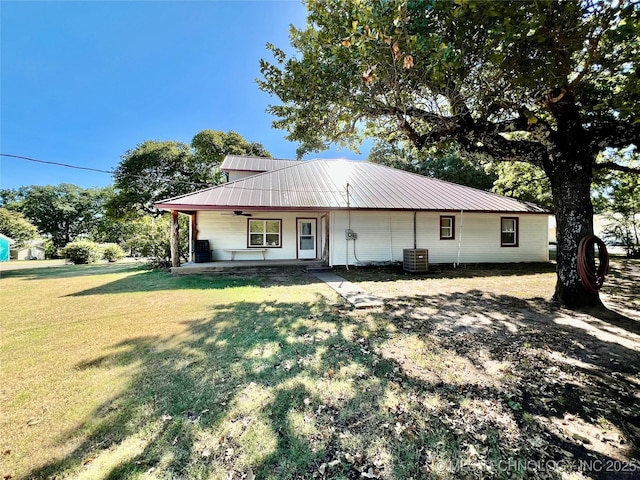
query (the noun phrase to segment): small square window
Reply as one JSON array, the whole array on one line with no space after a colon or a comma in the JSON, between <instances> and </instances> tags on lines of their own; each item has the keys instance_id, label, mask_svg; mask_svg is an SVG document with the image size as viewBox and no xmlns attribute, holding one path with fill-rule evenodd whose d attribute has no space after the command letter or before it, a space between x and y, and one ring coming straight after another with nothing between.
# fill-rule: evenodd
<instances>
[{"instance_id":1,"label":"small square window","mask_svg":"<svg viewBox=\"0 0 640 480\"><path fill-rule=\"evenodd\" d=\"M518 247L518 218L512 217L502 217L501 220L501 246L506 247Z\"/></svg>"},{"instance_id":2,"label":"small square window","mask_svg":"<svg viewBox=\"0 0 640 480\"><path fill-rule=\"evenodd\" d=\"M249 219L248 224L248 247L281 247L281 220L273 220Z\"/></svg>"},{"instance_id":3,"label":"small square window","mask_svg":"<svg viewBox=\"0 0 640 480\"><path fill-rule=\"evenodd\" d=\"M440 216L440 240L451 239L455 239L455 216Z\"/></svg>"}]
</instances>

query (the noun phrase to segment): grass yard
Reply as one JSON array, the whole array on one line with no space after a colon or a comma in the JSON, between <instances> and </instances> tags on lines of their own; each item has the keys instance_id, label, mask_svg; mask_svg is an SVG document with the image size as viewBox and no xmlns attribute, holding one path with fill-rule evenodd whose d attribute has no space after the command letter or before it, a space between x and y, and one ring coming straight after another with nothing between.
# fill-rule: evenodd
<instances>
[{"instance_id":1,"label":"grass yard","mask_svg":"<svg viewBox=\"0 0 640 480\"><path fill-rule=\"evenodd\" d=\"M308 275L262 278L176 277L132 265L66 266L3 272L0 281L2 309L0 345L0 476L6 480L28 478L135 479L252 479L585 478L640 478L640 279L640 261L615 261L603 293L606 303L623 314L587 314L554 309L548 302L556 277L548 268L444 270L416 278L391 269L338 271L386 301L384 309L354 311L326 286Z\"/></svg>"}]
</instances>

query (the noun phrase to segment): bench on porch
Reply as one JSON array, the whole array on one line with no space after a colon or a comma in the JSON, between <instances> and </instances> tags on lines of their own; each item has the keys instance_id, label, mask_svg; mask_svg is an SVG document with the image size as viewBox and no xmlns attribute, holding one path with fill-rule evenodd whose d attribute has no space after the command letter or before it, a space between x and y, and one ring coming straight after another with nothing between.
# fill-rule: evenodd
<instances>
[{"instance_id":1,"label":"bench on porch","mask_svg":"<svg viewBox=\"0 0 640 480\"><path fill-rule=\"evenodd\" d=\"M233 261L235 258L235 254L238 253L257 252L261 252L262 254L263 260L265 260L265 253L267 249L265 248L250 248L246 249L225 249L226 252L230 252L231 254L231 260Z\"/></svg>"}]
</instances>

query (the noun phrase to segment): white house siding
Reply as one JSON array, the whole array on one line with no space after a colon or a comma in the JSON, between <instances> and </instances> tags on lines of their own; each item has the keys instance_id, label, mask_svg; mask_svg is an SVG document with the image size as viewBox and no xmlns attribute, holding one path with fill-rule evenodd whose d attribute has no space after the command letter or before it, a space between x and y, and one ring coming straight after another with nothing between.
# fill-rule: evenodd
<instances>
[{"instance_id":1,"label":"white house siding","mask_svg":"<svg viewBox=\"0 0 640 480\"><path fill-rule=\"evenodd\" d=\"M245 178L255 175L261 172L245 171L228 171L228 181L231 182Z\"/></svg>"},{"instance_id":2,"label":"white house siding","mask_svg":"<svg viewBox=\"0 0 640 480\"><path fill-rule=\"evenodd\" d=\"M416 247L429 249L429 263L435 264L442 263L527 262L548 261L548 242L547 215L478 213L422 213L416 213ZM353 211L349 214L341 211L331 213L330 265L337 265L392 261L402 261L404 248L414 248L414 212L361 212ZM506 216L519 218L519 247L500 247L500 218ZM441 215L455 216L455 240L441 240L439 227ZM344 232L349 226L358 235L357 240L346 240Z\"/></svg>"},{"instance_id":3,"label":"white house siding","mask_svg":"<svg viewBox=\"0 0 640 480\"><path fill-rule=\"evenodd\" d=\"M198 240L209 240L210 247L213 251L213 260L230 260L231 254L224 249L240 249L247 248L247 239L248 219L277 219L282 220L282 229L281 248L267 248L265 255L266 259L297 259L297 230L296 219L301 218L312 218L317 219L317 232L316 239L317 257L320 258L322 253L320 242L320 220L321 214L317 212L251 212L253 217L239 216L234 216L229 212L223 213L216 211L198 211L197 218ZM261 254L256 252L255 254L237 254L235 258L239 260L262 259Z\"/></svg>"}]
</instances>

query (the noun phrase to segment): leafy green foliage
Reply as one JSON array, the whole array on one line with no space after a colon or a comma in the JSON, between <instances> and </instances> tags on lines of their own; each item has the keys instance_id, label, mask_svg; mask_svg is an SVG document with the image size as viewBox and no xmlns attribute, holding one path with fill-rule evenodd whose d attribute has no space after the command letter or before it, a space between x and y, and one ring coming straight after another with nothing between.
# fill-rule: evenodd
<instances>
[{"instance_id":1,"label":"leafy green foliage","mask_svg":"<svg viewBox=\"0 0 640 480\"><path fill-rule=\"evenodd\" d=\"M162 198L170 198L191 191L207 187L208 183L201 182L199 178L195 178L190 174L189 167L193 162L193 155L189 145L173 141L145 141L133 149L129 150L122 156L122 160L114 173L115 187L118 193L110 202L110 215L116 217L132 212L158 214L152 204Z\"/></svg>"},{"instance_id":2,"label":"leafy green foliage","mask_svg":"<svg viewBox=\"0 0 640 480\"><path fill-rule=\"evenodd\" d=\"M33 239L38 236L37 228L26 219L24 215L18 212L12 211L5 208L0 208L0 233L16 241L14 247L20 248L25 245L28 241Z\"/></svg>"},{"instance_id":3,"label":"leafy green foliage","mask_svg":"<svg viewBox=\"0 0 640 480\"><path fill-rule=\"evenodd\" d=\"M69 243L61 249L61 254L75 264L89 264L98 262L102 257L102 250L97 243L85 240L80 240Z\"/></svg>"},{"instance_id":4,"label":"leafy green foliage","mask_svg":"<svg viewBox=\"0 0 640 480\"><path fill-rule=\"evenodd\" d=\"M418 150L408 143L389 143L378 141L374 145L369 154L368 161L432 177L451 182L484 190L490 190L496 177L491 173L487 173L480 164L472 159L463 158L454 148L445 152Z\"/></svg>"},{"instance_id":5,"label":"leafy green foliage","mask_svg":"<svg viewBox=\"0 0 640 480\"><path fill-rule=\"evenodd\" d=\"M174 141L146 141L124 153L114 175L116 193L109 202L109 215L114 218L122 217L128 214L146 214L159 215L153 203L221 183L226 180L220 166L225 156L229 154L241 155L270 156L261 144L247 141L238 133L231 131L227 133L220 131L204 130L195 135L191 145Z\"/></svg>"},{"instance_id":6,"label":"leafy green foliage","mask_svg":"<svg viewBox=\"0 0 640 480\"><path fill-rule=\"evenodd\" d=\"M131 249L134 253L148 258L151 266L161 268L167 267L171 266L171 250L169 234L170 230L170 216L166 214L156 217L147 215L136 220L131 220L134 226L133 230L134 234L125 241L125 247ZM181 215L179 218L179 229L180 237L179 241L181 257L187 258L188 246L189 219Z\"/></svg>"},{"instance_id":7,"label":"leafy green foliage","mask_svg":"<svg viewBox=\"0 0 640 480\"><path fill-rule=\"evenodd\" d=\"M225 180L223 174L219 168L226 155L240 155L264 157L271 157L271 154L266 150L262 144L255 142L249 142L236 132L230 131L226 133L221 131L203 130L194 136L191 145L193 149L193 165L194 171L197 171L200 179L204 181L209 180L210 175L214 175L215 184L221 183Z\"/></svg>"},{"instance_id":8,"label":"leafy green foliage","mask_svg":"<svg viewBox=\"0 0 640 480\"><path fill-rule=\"evenodd\" d=\"M469 148L497 157L499 138L489 149L486 141L496 133L522 131L529 133L528 141L545 141L536 128L564 122L554 114L559 102L570 93L583 111L625 120L637 118L640 83L634 74L640 34L637 4L598 2L468 2L396 1L364 4L355 0L329 3L318 0L307 1L308 16L306 29L291 28L291 43L298 53L288 58L281 49L268 45L274 57L274 62L262 61L260 88L280 98L282 103L269 108L278 119L273 124L290 132L288 138L301 143L299 154L324 149L332 142L359 143L362 124L369 134L380 136L381 132L401 130L413 141L422 145L443 140L467 138ZM500 153L523 157L515 146ZM502 122L516 118L521 122L517 127ZM476 145L481 136L486 138L483 146Z\"/></svg>"},{"instance_id":9,"label":"leafy green foliage","mask_svg":"<svg viewBox=\"0 0 640 480\"><path fill-rule=\"evenodd\" d=\"M105 193L104 189L85 189L69 184L61 184L56 186L27 186L11 191L5 191L3 195L3 202L8 209L22 213L38 230L41 234L50 238L55 246L59 248L81 236L93 236L103 215L103 202Z\"/></svg>"},{"instance_id":10,"label":"leafy green foliage","mask_svg":"<svg viewBox=\"0 0 640 480\"><path fill-rule=\"evenodd\" d=\"M553 206L553 201L549 181L542 169L531 164L520 162L506 163L496 162L492 162L486 165L486 171L494 176L495 180L492 191L499 194L516 198L520 200L534 203L538 205L550 208Z\"/></svg>"},{"instance_id":11,"label":"leafy green foliage","mask_svg":"<svg viewBox=\"0 0 640 480\"><path fill-rule=\"evenodd\" d=\"M101 247L102 251L102 257L106 260L110 262L115 262L124 258L125 254L124 250L119 245L111 243L113 244L106 244Z\"/></svg>"}]
</instances>

